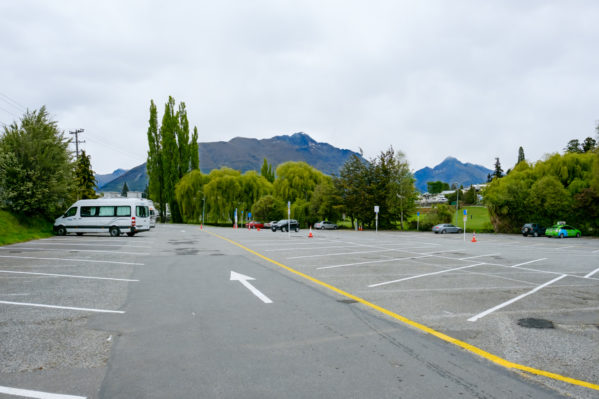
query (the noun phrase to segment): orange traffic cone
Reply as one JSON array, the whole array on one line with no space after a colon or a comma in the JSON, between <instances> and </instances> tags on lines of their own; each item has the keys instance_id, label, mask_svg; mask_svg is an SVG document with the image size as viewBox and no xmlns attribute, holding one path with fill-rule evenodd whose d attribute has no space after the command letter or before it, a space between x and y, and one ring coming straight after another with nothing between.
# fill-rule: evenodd
<instances>
[{"instance_id":1,"label":"orange traffic cone","mask_svg":"<svg viewBox=\"0 0 599 399\"><path fill-rule=\"evenodd\" d=\"M477 242L475 234L475 232L473 232L473 236L471 242Z\"/></svg>"},{"instance_id":2,"label":"orange traffic cone","mask_svg":"<svg viewBox=\"0 0 599 399\"><path fill-rule=\"evenodd\" d=\"M308 238L313 238L312 230L311 226L310 226Z\"/></svg>"},{"instance_id":3,"label":"orange traffic cone","mask_svg":"<svg viewBox=\"0 0 599 399\"><path fill-rule=\"evenodd\" d=\"M260 229L259 226L258 228L257 226L256 229L259 233Z\"/></svg>"}]
</instances>

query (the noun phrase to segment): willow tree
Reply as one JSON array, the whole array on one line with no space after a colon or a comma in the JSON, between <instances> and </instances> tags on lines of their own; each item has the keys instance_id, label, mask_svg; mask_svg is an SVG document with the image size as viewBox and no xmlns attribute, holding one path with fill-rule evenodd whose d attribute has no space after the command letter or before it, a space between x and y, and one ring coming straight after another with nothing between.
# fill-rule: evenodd
<instances>
[{"instance_id":1,"label":"willow tree","mask_svg":"<svg viewBox=\"0 0 599 399\"><path fill-rule=\"evenodd\" d=\"M309 201L316 186L323 181L324 176L323 173L304 162L287 162L278 166L276 170L277 177L274 183L274 195L284 201L289 201L294 202L299 199Z\"/></svg>"},{"instance_id":2,"label":"willow tree","mask_svg":"<svg viewBox=\"0 0 599 399\"><path fill-rule=\"evenodd\" d=\"M175 195L180 208L182 218L185 223L196 223L200 221L203 213L205 200L204 187L209 181L209 176L203 174L198 170L192 170L191 172L182 177L176 185L175 190Z\"/></svg>"}]
</instances>

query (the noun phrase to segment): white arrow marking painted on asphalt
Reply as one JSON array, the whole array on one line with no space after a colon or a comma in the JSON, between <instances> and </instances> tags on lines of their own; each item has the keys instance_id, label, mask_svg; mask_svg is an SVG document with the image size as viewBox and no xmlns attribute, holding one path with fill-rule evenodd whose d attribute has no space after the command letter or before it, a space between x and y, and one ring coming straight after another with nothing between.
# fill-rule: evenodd
<instances>
[{"instance_id":1,"label":"white arrow marking painted on asphalt","mask_svg":"<svg viewBox=\"0 0 599 399\"><path fill-rule=\"evenodd\" d=\"M254 294L256 296L266 304L274 302L271 300L261 292L252 285L248 280L255 280L254 278L232 271L231 270L230 279L232 281L238 281Z\"/></svg>"}]
</instances>

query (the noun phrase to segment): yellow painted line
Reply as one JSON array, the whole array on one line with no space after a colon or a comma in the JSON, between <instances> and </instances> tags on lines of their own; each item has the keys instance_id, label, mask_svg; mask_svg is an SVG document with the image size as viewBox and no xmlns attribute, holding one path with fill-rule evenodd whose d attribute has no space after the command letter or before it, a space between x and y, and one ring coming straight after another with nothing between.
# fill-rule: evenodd
<instances>
[{"instance_id":1,"label":"yellow painted line","mask_svg":"<svg viewBox=\"0 0 599 399\"><path fill-rule=\"evenodd\" d=\"M465 342L454 338L384 308L333 286L267 257L245 246L230 239L208 231L202 230L211 235L226 241L247 251L290 272L335 292L350 299L352 299L384 314L436 337L442 340L453 344L482 357L494 363L509 369L514 369L576 385L599 391L599 385L550 372L543 370L533 368L509 361Z\"/></svg>"}]
</instances>

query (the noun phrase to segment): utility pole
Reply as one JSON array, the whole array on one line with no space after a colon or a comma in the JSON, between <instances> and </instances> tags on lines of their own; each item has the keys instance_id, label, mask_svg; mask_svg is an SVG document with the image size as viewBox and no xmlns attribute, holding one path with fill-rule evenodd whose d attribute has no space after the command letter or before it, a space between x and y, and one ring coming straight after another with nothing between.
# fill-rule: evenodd
<instances>
[{"instance_id":1,"label":"utility pole","mask_svg":"<svg viewBox=\"0 0 599 399\"><path fill-rule=\"evenodd\" d=\"M78 145L80 143L85 143L85 141L79 141L78 136L79 133L83 133L84 131L84 129L76 129L78 130L68 132L71 134L74 134L75 136L76 152L77 160L79 156Z\"/></svg>"}]
</instances>

